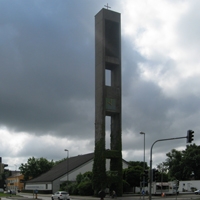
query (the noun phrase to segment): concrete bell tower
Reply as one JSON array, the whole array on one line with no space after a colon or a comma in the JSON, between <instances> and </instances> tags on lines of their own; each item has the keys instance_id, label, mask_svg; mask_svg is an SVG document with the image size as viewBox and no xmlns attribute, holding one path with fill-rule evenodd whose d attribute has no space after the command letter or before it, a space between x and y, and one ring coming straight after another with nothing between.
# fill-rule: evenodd
<instances>
[{"instance_id":1,"label":"concrete bell tower","mask_svg":"<svg viewBox=\"0 0 200 200\"><path fill-rule=\"evenodd\" d=\"M94 177L94 186L95 192L106 187L116 190L118 196L122 195L122 154L121 117L121 19L119 13L104 8L96 14L95 19L95 151L93 171ZM106 132L105 134L106 120L107 115L110 117L110 149L105 149L106 143ZM109 176L106 172L106 163L109 161L110 172ZM106 74L109 74L110 84L106 86Z\"/></svg>"}]
</instances>

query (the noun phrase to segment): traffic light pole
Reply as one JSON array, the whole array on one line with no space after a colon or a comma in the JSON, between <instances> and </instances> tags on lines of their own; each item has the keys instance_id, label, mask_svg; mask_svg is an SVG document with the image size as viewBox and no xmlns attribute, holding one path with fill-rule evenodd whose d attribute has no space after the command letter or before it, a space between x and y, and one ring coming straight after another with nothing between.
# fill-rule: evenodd
<instances>
[{"instance_id":1,"label":"traffic light pole","mask_svg":"<svg viewBox=\"0 0 200 200\"><path fill-rule=\"evenodd\" d=\"M152 150L155 143L162 141L172 140L179 139L187 138L187 136L183 137L179 137L173 138L163 139L157 140L152 144L150 152L150 170L149 183L150 181L149 188L149 200L153 199L152 198L152 190L151 192L152 188Z\"/></svg>"}]
</instances>

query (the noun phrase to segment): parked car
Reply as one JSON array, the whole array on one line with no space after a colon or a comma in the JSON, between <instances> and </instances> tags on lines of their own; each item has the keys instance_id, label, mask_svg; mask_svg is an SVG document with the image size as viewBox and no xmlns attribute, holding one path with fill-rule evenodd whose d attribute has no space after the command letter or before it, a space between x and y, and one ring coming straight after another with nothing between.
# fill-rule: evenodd
<instances>
[{"instance_id":1,"label":"parked car","mask_svg":"<svg viewBox=\"0 0 200 200\"><path fill-rule=\"evenodd\" d=\"M194 191L195 194L200 194L200 190L195 190L197 191Z\"/></svg>"},{"instance_id":2,"label":"parked car","mask_svg":"<svg viewBox=\"0 0 200 200\"><path fill-rule=\"evenodd\" d=\"M16 191L15 190L11 190L12 194L15 195L16 195Z\"/></svg>"},{"instance_id":3,"label":"parked car","mask_svg":"<svg viewBox=\"0 0 200 200\"><path fill-rule=\"evenodd\" d=\"M52 198L51 196L52 200L70 200L70 197L68 192L64 191L59 191L55 192L53 195L52 193Z\"/></svg>"},{"instance_id":4,"label":"parked car","mask_svg":"<svg viewBox=\"0 0 200 200\"><path fill-rule=\"evenodd\" d=\"M4 189L2 188L0 188L0 192L3 193L4 191Z\"/></svg>"},{"instance_id":5,"label":"parked car","mask_svg":"<svg viewBox=\"0 0 200 200\"><path fill-rule=\"evenodd\" d=\"M16 191L14 190L8 190L7 193L8 194L16 195Z\"/></svg>"}]
</instances>

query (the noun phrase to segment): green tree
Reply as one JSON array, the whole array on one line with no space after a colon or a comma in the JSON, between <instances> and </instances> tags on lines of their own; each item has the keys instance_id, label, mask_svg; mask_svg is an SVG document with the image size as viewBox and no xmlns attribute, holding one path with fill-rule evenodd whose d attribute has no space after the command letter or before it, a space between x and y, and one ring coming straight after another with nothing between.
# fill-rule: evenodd
<instances>
[{"instance_id":1,"label":"green tree","mask_svg":"<svg viewBox=\"0 0 200 200\"><path fill-rule=\"evenodd\" d=\"M159 173L158 174L158 183L159 181L162 182L167 182L168 180L168 171L167 167L166 167L164 162L161 163L157 165L157 169Z\"/></svg>"},{"instance_id":2,"label":"green tree","mask_svg":"<svg viewBox=\"0 0 200 200\"><path fill-rule=\"evenodd\" d=\"M90 180L86 180L88 181L81 182L77 187L79 196L80 195L89 196L89 195L93 195L94 192L92 188L92 181Z\"/></svg>"},{"instance_id":3,"label":"green tree","mask_svg":"<svg viewBox=\"0 0 200 200\"><path fill-rule=\"evenodd\" d=\"M27 163L24 164L22 163L19 168L21 173L24 175L24 180L27 180L38 177L40 175L50 170L54 165L53 159L52 161L48 161L48 160L42 157L37 159L33 157L28 159Z\"/></svg>"},{"instance_id":4,"label":"green tree","mask_svg":"<svg viewBox=\"0 0 200 200\"><path fill-rule=\"evenodd\" d=\"M166 156L168 157L164 163L165 166L168 167L169 175L169 179L172 180L176 180L174 179L181 180L186 180L183 173L184 169L184 165L183 160L182 151L179 151L175 149L172 149L171 152L167 153Z\"/></svg>"},{"instance_id":5,"label":"green tree","mask_svg":"<svg viewBox=\"0 0 200 200\"><path fill-rule=\"evenodd\" d=\"M143 172L143 167L139 166L133 166L135 167L130 167L126 169L123 170L123 179L132 187L139 187L140 185L140 177Z\"/></svg>"},{"instance_id":6,"label":"green tree","mask_svg":"<svg viewBox=\"0 0 200 200\"><path fill-rule=\"evenodd\" d=\"M69 182L66 187L66 182L65 182L62 184L60 189L69 191L70 194L79 195L92 195L94 192L92 186L92 179L93 175L92 172L88 171L83 174L79 173L76 177L76 182Z\"/></svg>"},{"instance_id":7,"label":"green tree","mask_svg":"<svg viewBox=\"0 0 200 200\"><path fill-rule=\"evenodd\" d=\"M137 161L129 161L129 163L128 161L129 165L133 166L131 167L139 166L143 167L144 163L145 162ZM145 169L148 169L148 166L146 161L145 164Z\"/></svg>"},{"instance_id":8,"label":"green tree","mask_svg":"<svg viewBox=\"0 0 200 200\"><path fill-rule=\"evenodd\" d=\"M174 179L181 180L187 180L191 179L191 175L193 174L195 180L199 180L200 178L200 146L198 146L195 144L190 144L192 145L187 145L185 150L181 151L180 151L173 149L168 153L166 154L168 158L167 158L165 163L164 161L164 164L167 168L169 172L169 176L170 180L176 180Z\"/></svg>"},{"instance_id":9,"label":"green tree","mask_svg":"<svg viewBox=\"0 0 200 200\"><path fill-rule=\"evenodd\" d=\"M186 150L184 151L182 151L183 156L184 170L183 172L186 178L187 179L194 178L195 180L199 180L200 178L200 146L197 146L196 144L186 145Z\"/></svg>"}]
</instances>

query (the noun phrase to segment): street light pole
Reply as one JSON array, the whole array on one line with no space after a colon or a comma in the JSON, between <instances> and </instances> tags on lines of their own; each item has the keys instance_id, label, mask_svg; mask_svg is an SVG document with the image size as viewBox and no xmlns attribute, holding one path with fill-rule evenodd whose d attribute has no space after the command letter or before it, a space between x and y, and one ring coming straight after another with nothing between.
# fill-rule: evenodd
<instances>
[{"instance_id":1,"label":"street light pole","mask_svg":"<svg viewBox=\"0 0 200 200\"><path fill-rule=\"evenodd\" d=\"M144 135L144 150L143 163L143 174L145 170L145 133L144 132L140 132L140 134ZM145 189L145 176L143 176L143 193ZM143 195L143 200L144 198L144 193Z\"/></svg>"},{"instance_id":2,"label":"street light pole","mask_svg":"<svg viewBox=\"0 0 200 200\"><path fill-rule=\"evenodd\" d=\"M70 150L66 149L63 151L67 151L67 185L68 183L69 179L68 181L68 177L69 163L69 151Z\"/></svg>"},{"instance_id":3,"label":"street light pole","mask_svg":"<svg viewBox=\"0 0 200 200\"><path fill-rule=\"evenodd\" d=\"M15 190L17 194L17 188L18 184L17 179L17 165L15 163L15 168L16 166L15 171Z\"/></svg>"}]
</instances>

